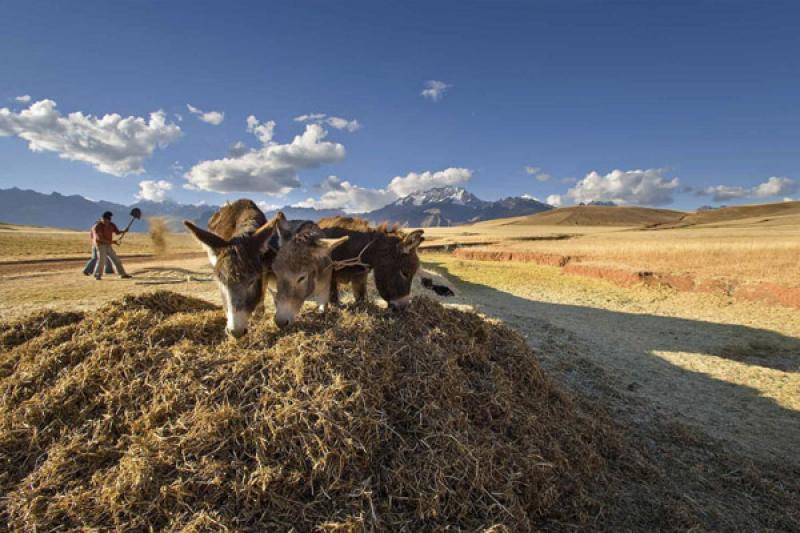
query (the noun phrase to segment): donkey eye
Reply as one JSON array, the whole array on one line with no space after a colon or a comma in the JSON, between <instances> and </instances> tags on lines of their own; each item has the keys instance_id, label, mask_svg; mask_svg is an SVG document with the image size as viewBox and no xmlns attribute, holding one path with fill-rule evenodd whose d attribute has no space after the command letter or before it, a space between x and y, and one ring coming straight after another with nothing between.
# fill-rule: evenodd
<instances>
[{"instance_id":1,"label":"donkey eye","mask_svg":"<svg viewBox=\"0 0 800 533\"><path fill-rule=\"evenodd\" d=\"M297 279L297 283L303 283L301 282L305 281L306 277L304 274Z\"/></svg>"}]
</instances>

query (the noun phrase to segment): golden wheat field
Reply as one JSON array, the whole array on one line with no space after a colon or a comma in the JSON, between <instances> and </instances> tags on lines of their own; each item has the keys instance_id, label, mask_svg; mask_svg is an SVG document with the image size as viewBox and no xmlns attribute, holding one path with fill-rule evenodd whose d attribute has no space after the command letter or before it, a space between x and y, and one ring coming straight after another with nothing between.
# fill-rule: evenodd
<instances>
[{"instance_id":1,"label":"golden wheat field","mask_svg":"<svg viewBox=\"0 0 800 533\"><path fill-rule=\"evenodd\" d=\"M109 275L99 282L80 273L88 248L84 233L15 226L0 227L0 515L11 530L324 531L414 531L657 530L794 530L800 522L800 468L795 450L800 434L800 323L795 307L718 291L685 290L637 276L632 283L586 270L568 271L570 265L730 279L745 288L757 283L796 287L798 229L787 221L735 222L723 227L642 228L518 224L513 219L451 228L427 228L421 269L414 282L415 301L406 313L393 314L370 288L371 304L356 307L346 295L344 306L320 315L309 305L296 325L281 331L274 324L269 300L244 338L226 339L219 292L204 253L188 236L170 234L156 224L153 234L130 234L121 248L131 280ZM423 275L451 288L456 296L439 296L421 285Z\"/></svg>"}]
</instances>

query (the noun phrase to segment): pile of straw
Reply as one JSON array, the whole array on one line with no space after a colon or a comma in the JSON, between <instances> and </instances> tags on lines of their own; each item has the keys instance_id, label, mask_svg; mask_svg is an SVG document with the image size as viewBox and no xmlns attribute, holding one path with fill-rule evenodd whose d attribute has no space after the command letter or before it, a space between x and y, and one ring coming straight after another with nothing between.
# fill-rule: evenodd
<instances>
[{"instance_id":1,"label":"pile of straw","mask_svg":"<svg viewBox=\"0 0 800 533\"><path fill-rule=\"evenodd\" d=\"M164 291L120 300L92 313L61 315L61 319L39 320L35 336L24 326L7 326L2 338L13 338L2 356L0 387L0 488L0 519L12 529L101 528L205 531L210 530L385 531L455 530L528 531L546 525L584 524L593 505L587 486L602 479L617 437L604 418L581 415L571 399L544 376L535 356L520 336L474 314L445 308L426 298L416 298L409 312L400 316L370 306L307 316L292 329L278 332L267 318L256 322L252 331L239 342L225 338L223 313L205 302Z\"/></svg>"}]
</instances>

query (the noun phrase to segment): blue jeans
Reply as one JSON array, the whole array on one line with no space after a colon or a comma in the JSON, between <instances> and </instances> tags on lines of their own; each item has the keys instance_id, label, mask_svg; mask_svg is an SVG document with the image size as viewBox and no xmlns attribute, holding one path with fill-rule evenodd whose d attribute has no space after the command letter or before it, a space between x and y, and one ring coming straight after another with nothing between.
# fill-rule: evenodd
<instances>
[{"instance_id":1,"label":"blue jeans","mask_svg":"<svg viewBox=\"0 0 800 533\"><path fill-rule=\"evenodd\" d=\"M89 275L93 273L98 259L98 252L97 247L93 245L91 259L87 262L83 271L84 275ZM113 273L111 258L107 258L106 261L105 273L109 274Z\"/></svg>"}]
</instances>

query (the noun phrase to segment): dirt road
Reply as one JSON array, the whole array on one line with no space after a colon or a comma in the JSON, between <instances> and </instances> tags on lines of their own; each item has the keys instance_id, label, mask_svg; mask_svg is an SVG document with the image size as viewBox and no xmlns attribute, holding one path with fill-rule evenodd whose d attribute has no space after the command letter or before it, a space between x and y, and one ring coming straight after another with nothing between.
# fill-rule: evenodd
<instances>
[{"instance_id":1,"label":"dirt road","mask_svg":"<svg viewBox=\"0 0 800 533\"><path fill-rule=\"evenodd\" d=\"M728 302L704 301L696 295L661 294L646 290L619 289L604 283L567 277L548 267L528 267L519 272L514 263L494 264L447 260L426 264L454 287L458 297L449 300L502 320L523 334L539 352L545 364L575 390L621 406L643 405L641 413L675 415L702 427L709 435L729 441L747 455L772 462L789 460L800 464L797 448L800 436L800 321L792 311L735 305ZM499 284L480 282L496 268Z\"/></svg>"},{"instance_id":2,"label":"dirt road","mask_svg":"<svg viewBox=\"0 0 800 533\"><path fill-rule=\"evenodd\" d=\"M84 257L68 257L62 258L0 261L0 276L28 272L43 272L60 271L72 269L81 270L88 260L88 256ZM124 264L133 264L150 263L156 261L171 261L204 257L206 256L200 252L169 253L156 257L151 254L133 254L120 256Z\"/></svg>"}]
</instances>

